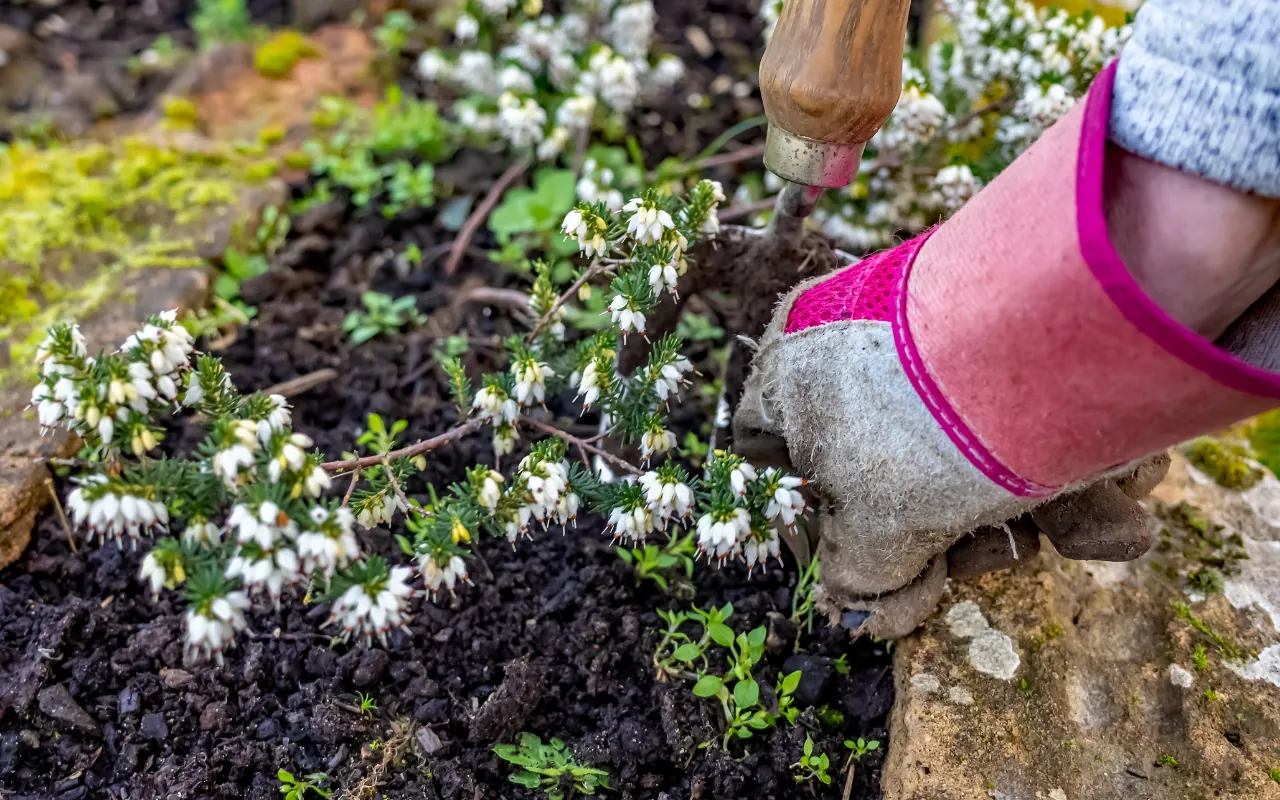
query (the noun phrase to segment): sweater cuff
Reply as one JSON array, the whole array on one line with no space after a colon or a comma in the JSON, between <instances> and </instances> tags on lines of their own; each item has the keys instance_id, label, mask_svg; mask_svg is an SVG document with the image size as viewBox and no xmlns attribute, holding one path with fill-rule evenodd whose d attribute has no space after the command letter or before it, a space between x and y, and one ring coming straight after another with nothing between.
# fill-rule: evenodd
<instances>
[{"instance_id":1,"label":"sweater cuff","mask_svg":"<svg viewBox=\"0 0 1280 800\"><path fill-rule=\"evenodd\" d=\"M1212 17L1197 19L1176 13L1178 2L1151 2L1139 12L1132 39L1126 45L1120 59L1110 120L1110 139L1127 151L1238 189L1270 197L1280 197L1280 49L1274 42L1280 35L1280 2L1244 3L1234 0L1223 3Z\"/></svg>"}]
</instances>

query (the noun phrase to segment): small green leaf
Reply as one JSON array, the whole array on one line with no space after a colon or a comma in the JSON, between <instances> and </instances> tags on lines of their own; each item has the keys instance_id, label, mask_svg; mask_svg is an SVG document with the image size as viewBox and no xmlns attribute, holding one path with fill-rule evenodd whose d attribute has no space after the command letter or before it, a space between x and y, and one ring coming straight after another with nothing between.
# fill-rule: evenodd
<instances>
[{"instance_id":1,"label":"small green leaf","mask_svg":"<svg viewBox=\"0 0 1280 800\"><path fill-rule=\"evenodd\" d=\"M803 751L804 755L809 756L813 753L813 740L807 736L803 747Z\"/></svg>"},{"instance_id":2,"label":"small green leaf","mask_svg":"<svg viewBox=\"0 0 1280 800\"><path fill-rule=\"evenodd\" d=\"M786 675L782 682L782 692L785 694L793 694L798 686L802 676L802 671L798 670Z\"/></svg>"},{"instance_id":3,"label":"small green leaf","mask_svg":"<svg viewBox=\"0 0 1280 800\"><path fill-rule=\"evenodd\" d=\"M711 639L721 646L729 647L733 644L734 636L733 632L728 626L721 623L712 623L707 627L707 631Z\"/></svg>"},{"instance_id":4,"label":"small green leaf","mask_svg":"<svg viewBox=\"0 0 1280 800\"><path fill-rule=\"evenodd\" d=\"M628 564L632 564L634 561L634 557L632 553L628 548L618 547L615 551L619 558Z\"/></svg>"},{"instance_id":5,"label":"small green leaf","mask_svg":"<svg viewBox=\"0 0 1280 800\"><path fill-rule=\"evenodd\" d=\"M283 769L279 769L277 775L277 776L280 781L292 783L295 780L293 775L289 772Z\"/></svg>"},{"instance_id":6,"label":"small green leaf","mask_svg":"<svg viewBox=\"0 0 1280 800\"><path fill-rule=\"evenodd\" d=\"M692 690L694 695L700 697L711 697L717 695L723 687L723 683L721 679L714 675L704 675L695 685Z\"/></svg>"},{"instance_id":7,"label":"small green leaf","mask_svg":"<svg viewBox=\"0 0 1280 800\"><path fill-rule=\"evenodd\" d=\"M676 648L673 654L673 658L685 662L691 662L702 655L700 648L695 643L686 643Z\"/></svg>"},{"instance_id":8,"label":"small green leaf","mask_svg":"<svg viewBox=\"0 0 1280 800\"><path fill-rule=\"evenodd\" d=\"M509 780L513 783L532 789L538 788L541 779L538 775L528 772L519 772L510 776Z\"/></svg>"},{"instance_id":9,"label":"small green leaf","mask_svg":"<svg viewBox=\"0 0 1280 800\"><path fill-rule=\"evenodd\" d=\"M411 557L415 555L414 549L408 539L404 536L400 534L396 534L395 538L404 554Z\"/></svg>"},{"instance_id":10,"label":"small green leaf","mask_svg":"<svg viewBox=\"0 0 1280 800\"><path fill-rule=\"evenodd\" d=\"M755 705L759 697L759 687L756 681L751 678L746 679L748 680L740 681L734 686L734 699L739 709L749 708Z\"/></svg>"},{"instance_id":11,"label":"small green leaf","mask_svg":"<svg viewBox=\"0 0 1280 800\"><path fill-rule=\"evenodd\" d=\"M819 780L825 785L830 785L832 781L831 777L828 773L822 772L818 776ZM825 763L823 766L826 767Z\"/></svg>"},{"instance_id":12,"label":"small green leaf","mask_svg":"<svg viewBox=\"0 0 1280 800\"><path fill-rule=\"evenodd\" d=\"M868 751L872 751L877 750L880 746L880 742L877 740L873 740L865 744L865 749Z\"/></svg>"},{"instance_id":13,"label":"small green leaf","mask_svg":"<svg viewBox=\"0 0 1280 800\"><path fill-rule=\"evenodd\" d=\"M767 636L767 631L764 626L760 626L750 632L747 636L747 640L751 647L756 648L762 646Z\"/></svg>"}]
</instances>

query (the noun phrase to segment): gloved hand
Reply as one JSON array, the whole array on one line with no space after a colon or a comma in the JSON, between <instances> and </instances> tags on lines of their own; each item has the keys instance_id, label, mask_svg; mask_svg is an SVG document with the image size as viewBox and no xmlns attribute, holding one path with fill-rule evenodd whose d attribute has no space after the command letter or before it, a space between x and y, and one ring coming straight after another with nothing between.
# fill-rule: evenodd
<instances>
[{"instance_id":1,"label":"gloved hand","mask_svg":"<svg viewBox=\"0 0 1280 800\"><path fill-rule=\"evenodd\" d=\"M1041 530L1065 557L1124 561L1143 554L1152 539L1138 502L1165 474L1168 446L1280 405L1280 375L1233 356L1169 316L1135 282L1113 246L1102 206L1113 67L1099 76L1086 99L949 221L929 233L829 276L802 283L783 299L762 339L734 421L735 450L756 462L787 460L812 481L824 500L816 519L822 562L821 606L853 629L885 637L905 636L935 608L948 573L959 577L1035 555ZM1236 324L1232 347L1247 353L1248 326Z\"/></svg>"}]
</instances>

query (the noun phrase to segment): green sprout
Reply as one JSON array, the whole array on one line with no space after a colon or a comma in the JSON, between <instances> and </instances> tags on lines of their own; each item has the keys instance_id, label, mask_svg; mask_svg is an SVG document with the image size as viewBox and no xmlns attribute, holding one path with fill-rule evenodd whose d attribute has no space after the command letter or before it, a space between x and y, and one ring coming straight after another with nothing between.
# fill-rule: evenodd
<instances>
[{"instance_id":1,"label":"green sprout","mask_svg":"<svg viewBox=\"0 0 1280 800\"><path fill-rule=\"evenodd\" d=\"M544 744L538 736L528 733L520 733L520 745L501 744L494 747L494 752L500 758L522 768L508 778L511 782L530 789L541 789L549 800L562 800L567 796L566 791L594 797L597 789L611 789L608 772L580 764L563 741L555 738Z\"/></svg>"},{"instance_id":2,"label":"green sprout","mask_svg":"<svg viewBox=\"0 0 1280 800\"><path fill-rule=\"evenodd\" d=\"M810 736L806 735L802 756L798 762L792 765L795 770L795 779L797 783L805 783L816 779L825 785L830 785L832 780L828 770L830 765L828 756L824 753L814 756L814 744Z\"/></svg>"},{"instance_id":3,"label":"green sprout","mask_svg":"<svg viewBox=\"0 0 1280 800\"><path fill-rule=\"evenodd\" d=\"M297 778L289 772L283 769L279 769L277 776L280 783L280 791L284 796L284 800L305 800L309 791L322 798L330 798L334 791L323 787L330 780L327 774L318 772Z\"/></svg>"},{"instance_id":4,"label":"green sprout","mask_svg":"<svg viewBox=\"0 0 1280 800\"><path fill-rule=\"evenodd\" d=\"M393 299L389 296L378 292L366 291L360 296L366 310L349 312L343 323L343 329L349 336L352 343L357 345L365 342L379 335L390 335L398 332L406 325L418 325L426 320L416 309L416 299L411 295Z\"/></svg>"},{"instance_id":5,"label":"green sprout","mask_svg":"<svg viewBox=\"0 0 1280 800\"><path fill-rule=\"evenodd\" d=\"M855 740L845 740L844 745L850 752L850 759L860 761L863 756L870 752L878 750L881 743L874 739L869 741L861 737Z\"/></svg>"},{"instance_id":6,"label":"green sprout","mask_svg":"<svg viewBox=\"0 0 1280 800\"><path fill-rule=\"evenodd\" d=\"M378 708L374 699L371 695L362 692L357 694L360 712L367 718L372 718L374 713Z\"/></svg>"},{"instance_id":7,"label":"green sprout","mask_svg":"<svg viewBox=\"0 0 1280 800\"><path fill-rule=\"evenodd\" d=\"M695 532L691 530L683 537L673 536L661 547L655 544L649 544L631 549L619 546L616 551L620 559L634 568L637 586L645 580L651 580L665 592L669 590L667 574L677 571L683 571L685 578L692 578L694 567L694 556L696 552Z\"/></svg>"}]
</instances>

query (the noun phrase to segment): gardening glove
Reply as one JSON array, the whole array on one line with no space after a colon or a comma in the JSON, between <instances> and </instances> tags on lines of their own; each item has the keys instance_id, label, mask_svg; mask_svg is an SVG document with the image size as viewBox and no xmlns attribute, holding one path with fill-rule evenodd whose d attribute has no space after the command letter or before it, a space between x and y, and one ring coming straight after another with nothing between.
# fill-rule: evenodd
<instances>
[{"instance_id":1,"label":"gardening glove","mask_svg":"<svg viewBox=\"0 0 1280 800\"><path fill-rule=\"evenodd\" d=\"M821 608L854 630L888 638L908 634L937 606L948 572L959 577L1035 555L1040 531L1067 557L1127 561L1144 553L1151 541L1146 517L1136 501L1161 480L1170 446L1280 405L1280 375L1219 348L1167 315L1138 287L1111 244L1103 209L1103 170L1115 73L1114 64L1097 77L1086 98L948 222L890 251L877 254L833 275L800 284L781 301L759 347L734 420L735 449L748 458L791 462L825 498L815 518L822 564ZM1226 337L1238 352L1271 351L1256 344L1259 337L1275 340L1277 315L1263 299L1254 307L1271 325L1236 324Z\"/></svg>"}]
</instances>

